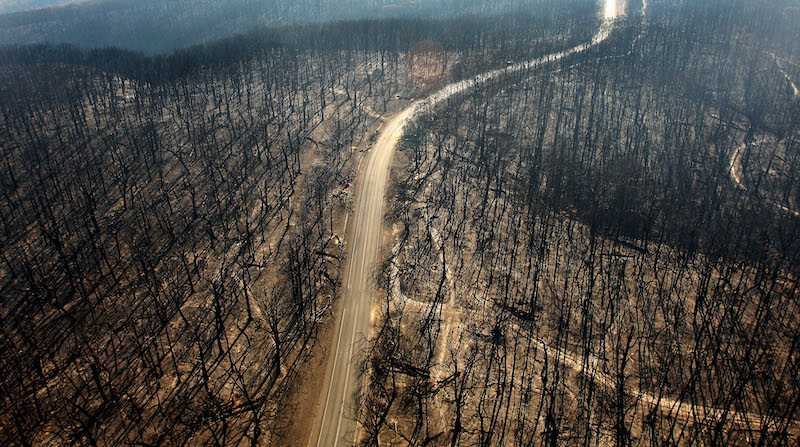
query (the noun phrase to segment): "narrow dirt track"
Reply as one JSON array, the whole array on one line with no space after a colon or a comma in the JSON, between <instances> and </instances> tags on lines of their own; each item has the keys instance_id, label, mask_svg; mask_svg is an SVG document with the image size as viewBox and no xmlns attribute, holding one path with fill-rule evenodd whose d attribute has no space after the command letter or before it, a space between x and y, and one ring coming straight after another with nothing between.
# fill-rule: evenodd
<instances>
[{"instance_id":1,"label":"narrow dirt track","mask_svg":"<svg viewBox=\"0 0 800 447\"><path fill-rule=\"evenodd\" d=\"M604 22L591 41L577 46L571 49L482 74L470 79L447 85L432 95L400 112L385 125L372 149L363 179L357 203L355 226L349 241L350 247L341 316L331 349L331 354L316 419L309 446L324 447L352 444L356 436L356 424L352 416L354 410L353 395L356 389L355 362L371 327L371 309L374 292L370 279L377 261L382 236L386 186L389 165L404 129L420 112L432 107L453 96L473 89L508 75L557 61L570 55L582 52L606 40L610 34L613 20L617 15L617 0L604 0Z\"/></svg>"},{"instance_id":2,"label":"narrow dirt track","mask_svg":"<svg viewBox=\"0 0 800 447\"><path fill-rule=\"evenodd\" d=\"M737 187L743 191L750 192L750 191L744 183L742 177L742 159L744 155L743 153L748 150L749 144L746 142L739 146L738 146L731 156L729 164L729 173L732 180ZM772 201L768 201L771 205L781 212L786 213L795 217L800 217L800 211L797 211L779 203Z\"/></svg>"}]
</instances>

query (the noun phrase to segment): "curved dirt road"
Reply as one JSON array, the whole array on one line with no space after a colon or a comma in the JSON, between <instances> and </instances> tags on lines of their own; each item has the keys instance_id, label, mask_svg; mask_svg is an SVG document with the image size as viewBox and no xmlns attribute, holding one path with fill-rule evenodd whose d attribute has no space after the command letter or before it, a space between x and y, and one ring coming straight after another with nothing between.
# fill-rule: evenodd
<instances>
[{"instance_id":1,"label":"curved dirt road","mask_svg":"<svg viewBox=\"0 0 800 447\"><path fill-rule=\"evenodd\" d=\"M584 51L607 39L610 33L612 21L617 15L616 0L604 0L604 22L591 41L564 51L482 74L470 79L447 85L432 95L400 112L385 125L372 149L360 190L356 212L356 219L351 241L342 307L342 314L333 343L322 394L309 446L316 447L330 447L353 444L356 434L356 424L353 418L353 394L356 389L356 357L370 331L372 299L374 295L371 280L373 269L378 259L378 253L382 237L385 192L389 165L398 142L402 136L404 128L421 112L455 95L509 75L559 60L570 55Z\"/></svg>"},{"instance_id":2,"label":"curved dirt road","mask_svg":"<svg viewBox=\"0 0 800 447\"><path fill-rule=\"evenodd\" d=\"M731 155L729 163L729 174L735 185L740 189L746 192L750 192L742 180L742 162L743 152L747 151L750 145L746 140L742 145L738 146ZM800 89L784 69L780 62L780 58L773 53L769 53L774 59L778 69L788 81L793 91L793 100L800 100ZM800 212L773 201L770 203L780 211L787 213L796 217L800 217Z\"/></svg>"}]
</instances>

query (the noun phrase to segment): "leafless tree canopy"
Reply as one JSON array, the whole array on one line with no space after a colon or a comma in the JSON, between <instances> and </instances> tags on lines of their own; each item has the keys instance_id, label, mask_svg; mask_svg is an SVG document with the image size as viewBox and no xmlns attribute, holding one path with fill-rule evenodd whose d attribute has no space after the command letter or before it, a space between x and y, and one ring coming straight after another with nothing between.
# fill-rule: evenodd
<instances>
[{"instance_id":1,"label":"leafless tree canopy","mask_svg":"<svg viewBox=\"0 0 800 447\"><path fill-rule=\"evenodd\" d=\"M800 421L798 270L800 266L798 156L800 105L788 80L798 76L797 9L742 2L650 2L645 16L631 12L609 41L588 52L455 99L421 119L406 135L391 197L394 246L387 251L381 277L386 303L366 371L361 421L365 445L787 445L798 441Z\"/></svg>"},{"instance_id":2,"label":"leafless tree canopy","mask_svg":"<svg viewBox=\"0 0 800 447\"><path fill-rule=\"evenodd\" d=\"M800 92L800 9L791 0L629 0L609 39L579 54L492 82L424 112L405 133L391 177L386 224L391 237L373 279L382 293L359 381L356 414L363 445L465 446L602 445L795 445L800 437ZM282 445L297 418L308 376L321 374L320 357L333 322L345 264L347 218L352 212L358 170L384 119L447 83L589 42L600 23L594 0L514 0L487 7L469 1L471 15L451 17L456 3L444 0L437 19L374 19L265 29L156 57L114 48L86 50L64 44L0 47L0 445ZM206 35L178 35L170 48L229 34L211 28ZM84 37L63 16L60 22L79 45ZM0 16L0 38L19 23ZM149 42L132 42L127 48L159 51Z\"/></svg>"}]
</instances>

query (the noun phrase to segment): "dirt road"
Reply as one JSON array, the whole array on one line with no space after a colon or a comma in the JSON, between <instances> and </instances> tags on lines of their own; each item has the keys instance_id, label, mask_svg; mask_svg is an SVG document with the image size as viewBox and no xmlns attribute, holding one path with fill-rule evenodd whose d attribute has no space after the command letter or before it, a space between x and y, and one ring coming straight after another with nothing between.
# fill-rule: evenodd
<instances>
[{"instance_id":1,"label":"dirt road","mask_svg":"<svg viewBox=\"0 0 800 447\"><path fill-rule=\"evenodd\" d=\"M404 128L421 112L457 94L465 92L511 74L556 61L570 55L584 51L607 39L610 33L612 21L617 15L616 0L604 0L603 16L605 21L591 41L568 50L481 74L473 78L448 85L424 100L414 104L392 118L383 128L371 152L363 178L357 203L355 226L352 232L342 307L342 314L333 343L323 392L309 445L313 447L328 447L353 444L356 434L356 424L353 418L353 394L356 389L356 363L371 326L371 310L374 293L371 281L373 270L377 263L382 234L386 186L389 165L398 142L402 136Z\"/></svg>"},{"instance_id":2,"label":"dirt road","mask_svg":"<svg viewBox=\"0 0 800 447\"><path fill-rule=\"evenodd\" d=\"M742 179L742 158L750 146L746 141L732 153L729 164L729 170L730 176L736 186L740 189L746 192L750 191L744 183ZM782 212L792 215L796 217L800 217L800 211L797 211L774 201L767 200L771 205Z\"/></svg>"},{"instance_id":3,"label":"dirt road","mask_svg":"<svg viewBox=\"0 0 800 447\"><path fill-rule=\"evenodd\" d=\"M404 127L416 111L412 106L394 117L383 129L370 155L363 180L356 210L356 220L354 228L342 306L343 310L337 335L334 340L326 383L309 445L322 447L335 446L340 443L347 446L353 441L356 427L352 415L352 395L356 387L355 362L371 326L371 309L373 290L370 279L377 260L382 234L384 199L388 169L396 144L402 136Z\"/></svg>"}]
</instances>

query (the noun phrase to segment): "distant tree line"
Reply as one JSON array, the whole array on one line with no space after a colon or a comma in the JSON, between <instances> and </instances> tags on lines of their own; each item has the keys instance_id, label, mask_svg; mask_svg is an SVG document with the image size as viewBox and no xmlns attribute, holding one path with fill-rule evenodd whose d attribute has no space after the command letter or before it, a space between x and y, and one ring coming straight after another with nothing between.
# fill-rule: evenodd
<instances>
[{"instance_id":1,"label":"distant tree line","mask_svg":"<svg viewBox=\"0 0 800 447\"><path fill-rule=\"evenodd\" d=\"M152 54L167 53L175 50L224 38L266 27L279 27L371 18L386 19L406 19L422 17L441 19L451 19L455 17L487 17L503 15L532 14L545 17L565 7L595 11L595 0L508 0L488 2L476 0L439 0L428 2L397 2L393 0L330 0L326 1L236 0L213 1L155 0L104 0L69 4L59 7L0 15L0 44L68 43L84 48L118 47Z\"/></svg>"},{"instance_id":2,"label":"distant tree line","mask_svg":"<svg viewBox=\"0 0 800 447\"><path fill-rule=\"evenodd\" d=\"M443 20L407 19L343 21L324 24L262 29L201 45L196 45L167 54L150 56L140 52L121 48L101 48L88 50L69 44L15 45L0 47L0 55L6 64L67 64L85 66L139 81L154 84L170 82L179 77L186 77L206 68L231 66L256 57L263 57L263 52L278 49L289 51L380 51L385 53L399 54L409 50L415 43L425 40L435 40L441 42L447 50L471 55L490 51L500 58L520 57L520 52L531 52L531 44L557 33L571 36L569 41L579 41L591 35L594 9L571 4L562 8L490 18L473 17Z\"/></svg>"}]
</instances>

